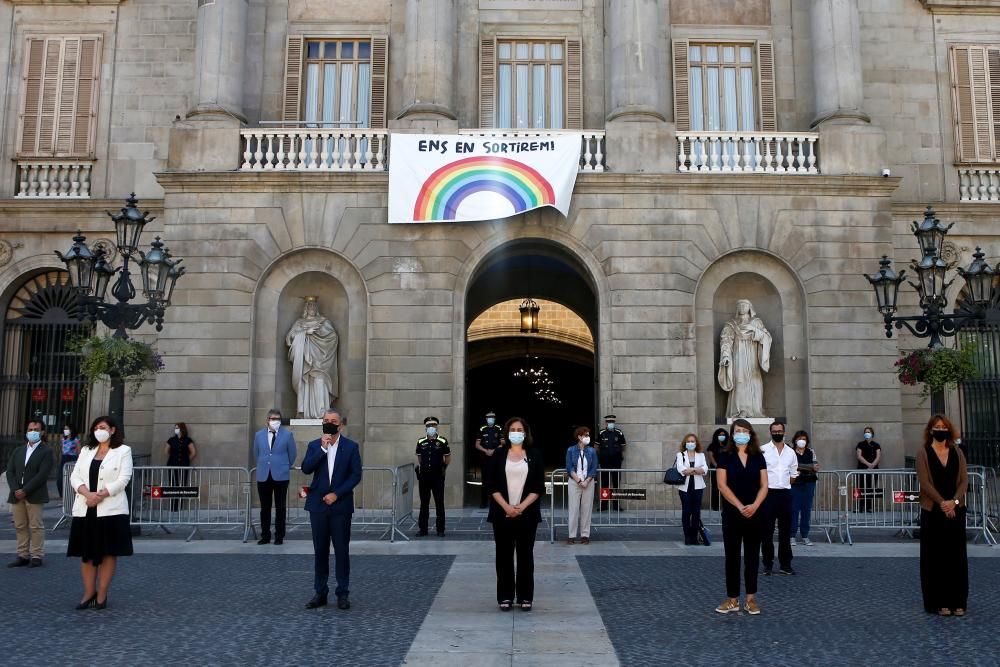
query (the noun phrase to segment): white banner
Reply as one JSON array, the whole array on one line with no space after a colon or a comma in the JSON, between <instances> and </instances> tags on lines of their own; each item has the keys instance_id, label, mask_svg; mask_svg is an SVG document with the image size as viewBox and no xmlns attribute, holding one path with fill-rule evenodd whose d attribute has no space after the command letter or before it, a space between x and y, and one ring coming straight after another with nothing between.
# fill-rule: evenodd
<instances>
[{"instance_id":1,"label":"white banner","mask_svg":"<svg viewBox=\"0 0 1000 667\"><path fill-rule=\"evenodd\" d=\"M582 141L581 133L517 138L502 138L454 135L428 135L392 134L390 140L389 193L389 223L456 222L500 219L545 206L552 206L567 216L579 166Z\"/></svg>"}]
</instances>

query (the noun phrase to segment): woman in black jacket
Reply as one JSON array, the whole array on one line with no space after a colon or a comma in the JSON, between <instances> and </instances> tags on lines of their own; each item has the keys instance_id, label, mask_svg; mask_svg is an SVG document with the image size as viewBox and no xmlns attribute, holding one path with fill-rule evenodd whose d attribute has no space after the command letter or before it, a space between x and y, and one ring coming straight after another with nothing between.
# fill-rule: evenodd
<instances>
[{"instance_id":1,"label":"woman in black jacket","mask_svg":"<svg viewBox=\"0 0 1000 667\"><path fill-rule=\"evenodd\" d=\"M531 611L534 591L533 570L533 550L537 526L541 520L540 501L544 494L544 463L541 454L531 451L530 429L523 419L512 416L503 427L503 441L509 444L490 459L486 481L490 498L488 521L492 523L496 548L497 600L501 610L509 612L515 598L523 611ZM515 552L517 565L515 572Z\"/></svg>"}]
</instances>

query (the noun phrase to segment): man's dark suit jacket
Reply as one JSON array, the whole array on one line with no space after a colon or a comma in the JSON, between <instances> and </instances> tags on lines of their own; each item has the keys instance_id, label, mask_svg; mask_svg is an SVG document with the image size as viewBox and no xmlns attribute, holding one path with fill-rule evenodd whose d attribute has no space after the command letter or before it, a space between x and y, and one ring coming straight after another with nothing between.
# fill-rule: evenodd
<instances>
[{"instance_id":1,"label":"man's dark suit jacket","mask_svg":"<svg viewBox=\"0 0 1000 667\"><path fill-rule=\"evenodd\" d=\"M362 466L358 444L341 435L337 447L332 483L329 477L327 462L327 455L322 449L319 439L310 442L301 466L302 473L314 475L305 503L305 510L312 512L328 512L334 514L353 514L354 508L353 490L362 480ZM331 492L336 493L337 501L330 505L323 502L323 497Z\"/></svg>"},{"instance_id":2,"label":"man's dark suit jacket","mask_svg":"<svg viewBox=\"0 0 1000 667\"><path fill-rule=\"evenodd\" d=\"M44 442L40 442L36 447L30 458L25 463L26 448L24 444L15 448L8 462L6 474L10 489L8 503L14 503L19 501L14 494L15 490L23 489L27 495L25 499L32 504L46 504L49 500L47 482L53 466L53 455L51 450Z\"/></svg>"}]
</instances>

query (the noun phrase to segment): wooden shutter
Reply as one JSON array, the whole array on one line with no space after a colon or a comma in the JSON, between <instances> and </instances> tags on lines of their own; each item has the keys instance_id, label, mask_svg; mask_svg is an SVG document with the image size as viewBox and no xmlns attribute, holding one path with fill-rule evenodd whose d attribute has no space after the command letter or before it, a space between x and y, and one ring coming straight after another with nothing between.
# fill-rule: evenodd
<instances>
[{"instance_id":1,"label":"wooden shutter","mask_svg":"<svg viewBox=\"0 0 1000 667\"><path fill-rule=\"evenodd\" d=\"M566 102L565 106L566 114L565 128L573 130L583 129L582 50L581 39L566 39L565 51L566 55Z\"/></svg>"},{"instance_id":2,"label":"wooden shutter","mask_svg":"<svg viewBox=\"0 0 1000 667\"><path fill-rule=\"evenodd\" d=\"M996 139L991 103L995 109L1000 102L1000 72L991 76L988 67L998 57L992 54L988 57L987 48L980 46L954 46L951 50L951 73L955 122L956 141L959 162L992 162L995 158Z\"/></svg>"},{"instance_id":3,"label":"wooden shutter","mask_svg":"<svg viewBox=\"0 0 1000 667\"><path fill-rule=\"evenodd\" d=\"M992 161L996 161L998 150L1000 146L1000 47L987 47L988 80L990 91L990 109L992 129L993 148Z\"/></svg>"},{"instance_id":4,"label":"wooden shutter","mask_svg":"<svg viewBox=\"0 0 1000 667\"><path fill-rule=\"evenodd\" d=\"M29 37L26 43L24 77L18 155L25 157L93 157L101 46L101 38L94 36L60 36L56 37Z\"/></svg>"},{"instance_id":5,"label":"wooden shutter","mask_svg":"<svg viewBox=\"0 0 1000 667\"><path fill-rule=\"evenodd\" d=\"M300 36L288 36L286 44L286 60L284 84L284 95L282 121L301 121L301 97L304 50L304 38Z\"/></svg>"},{"instance_id":6,"label":"wooden shutter","mask_svg":"<svg viewBox=\"0 0 1000 667\"><path fill-rule=\"evenodd\" d=\"M760 130L766 132L777 132L775 81L773 49L773 43L769 41L761 41L756 43L760 107Z\"/></svg>"},{"instance_id":7,"label":"wooden shutter","mask_svg":"<svg viewBox=\"0 0 1000 667\"><path fill-rule=\"evenodd\" d=\"M677 131L690 131L691 125L690 111L689 56L689 41L677 39L672 42L673 55L672 59L674 96L674 120Z\"/></svg>"},{"instance_id":8,"label":"wooden shutter","mask_svg":"<svg viewBox=\"0 0 1000 667\"><path fill-rule=\"evenodd\" d=\"M370 127L375 128L387 128L386 106L387 84L388 38L384 36L372 37L371 56L371 82L370 111Z\"/></svg>"},{"instance_id":9,"label":"wooden shutter","mask_svg":"<svg viewBox=\"0 0 1000 667\"><path fill-rule=\"evenodd\" d=\"M481 128L495 128L496 108L496 37L482 37L480 41L479 64L479 102L480 106L479 123Z\"/></svg>"}]
</instances>

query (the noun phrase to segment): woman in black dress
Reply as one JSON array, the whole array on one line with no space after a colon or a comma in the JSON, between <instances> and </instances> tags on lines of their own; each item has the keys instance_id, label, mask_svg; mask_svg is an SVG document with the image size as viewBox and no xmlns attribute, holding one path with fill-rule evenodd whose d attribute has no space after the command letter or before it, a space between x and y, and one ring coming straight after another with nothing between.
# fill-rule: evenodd
<instances>
[{"instance_id":1,"label":"woman in black dress","mask_svg":"<svg viewBox=\"0 0 1000 667\"><path fill-rule=\"evenodd\" d=\"M935 414L929 421L924 432L924 445L917 451L916 466L920 487L921 520L920 543L920 562L921 584L925 611L945 616L964 616L967 608L968 588L968 565L966 543L966 494L968 479L965 457L959 448L955 446L956 430L948 418L941 414Z\"/></svg>"},{"instance_id":2,"label":"woman in black dress","mask_svg":"<svg viewBox=\"0 0 1000 667\"><path fill-rule=\"evenodd\" d=\"M72 513L72 519L67 556L80 558L84 595L76 609L106 609L109 588L114 575L118 556L129 556L133 554L126 490L132 475L132 457L130 448L123 444L123 431L112 417L102 416L93 421L71 477L71 484L76 493Z\"/></svg>"},{"instance_id":3,"label":"woman in black dress","mask_svg":"<svg viewBox=\"0 0 1000 667\"><path fill-rule=\"evenodd\" d=\"M167 466L183 468L190 467L197 455L197 450L194 442L189 436L185 422L177 422L174 427L174 435L164 443L164 454ZM189 473L185 470L171 471L170 480L172 486L189 486ZM171 500L171 511L177 512L180 500Z\"/></svg>"}]
</instances>

